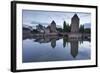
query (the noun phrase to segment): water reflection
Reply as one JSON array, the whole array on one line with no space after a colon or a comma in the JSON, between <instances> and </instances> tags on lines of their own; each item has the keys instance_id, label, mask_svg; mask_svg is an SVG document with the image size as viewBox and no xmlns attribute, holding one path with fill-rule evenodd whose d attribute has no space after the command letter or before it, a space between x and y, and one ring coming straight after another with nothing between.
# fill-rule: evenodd
<instances>
[{"instance_id":1,"label":"water reflection","mask_svg":"<svg viewBox=\"0 0 100 73\"><path fill-rule=\"evenodd\" d=\"M52 49L53 48L57 47L56 46L56 39L52 39L51 42Z\"/></svg>"},{"instance_id":2,"label":"water reflection","mask_svg":"<svg viewBox=\"0 0 100 73\"><path fill-rule=\"evenodd\" d=\"M78 41L76 40L77 41L72 41L70 42L71 46L71 55L75 58L77 56L78 52Z\"/></svg>"},{"instance_id":3,"label":"water reflection","mask_svg":"<svg viewBox=\"0 0 100 73\"><path fill-rule=\"evenodd\" d=\"M39 37L35 36L28 36L23 38L23 62L34 62L49 61L53 61L68 60L72 60L77 59L77 60L84 59L90 59L90 47L86 47L84 45L86 44L83 42L87 41L89 42L89 46L90 46L90 39L87 39L83 37L78 39L69 38L66 36L37 36ZM43 52L47 53L46 52L50 53L51 52L52 54L48 56L48 54L44 54L42 52L43 57L40 55L39 55L40 54L41 54L42 51L42 49L45 48L43 51ZM82 50L83 50L81 54L81 49L79 50L80 47L78 47L82 44L83 46ZM29 52L27 52L31 49L29 48L30 46L32 47L30 48L35 49L33 52L33 53L32 52L32 51ZM66 55L68 54L69 51L66 50L70 47L70 54L71 55ZM54 52L50 50L51 48L54 49L56 49L56 52ZM34 52L36 51L37 53L37 56L35 56L36 54L33 55ZM36 46L36 47L38 46L39 47L36 49L34 48L31 48L33 47L35 46ZM33 42L28 42L26 41L27 39L31 41ZM49 47L47 43L50 43L51 47L50 46ZM35 45L33 45L34 43L37 43L37 46ZM40 49L41 51L38 55L38 53L38 51L39 51ZM60 55L60 50L62 54L63 53L65 54ZM47 44L47 46L45 47L44 46L44 44ZM27 51L24 51L27 49L30 49ZM59 41L61 43L56 43ZM30 56L30 52L31 52L32 54ZM33 56L30 58L28 57ZM24 47L26 49L24 50ZM28 46L26 45L29 44ZM79 53L79 58L78 56ZM47 56L49 57L44 57ZM67 58L67 57L68 56L68 59ZM50 56L50 60L49 58ZM43 46L40 46L41 45ZM62 46L64 47L61 47ZM49 50L51 51L48 51ZM62 52L63 51L65 52ZM39 50L38 49L37 51L38 48Z\"/></svg>"}]
</instances>

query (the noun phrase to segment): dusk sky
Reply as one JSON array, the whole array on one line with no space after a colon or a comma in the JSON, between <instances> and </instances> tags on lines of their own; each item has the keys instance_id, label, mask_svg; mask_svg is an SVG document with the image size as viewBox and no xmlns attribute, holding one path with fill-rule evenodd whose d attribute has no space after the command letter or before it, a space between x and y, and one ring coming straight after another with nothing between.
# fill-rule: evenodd
<instances>
[{"instance_id":1,"label":"dusk sky","mask_svg":"<svg viewBox=\"0 0 100 73\"><path fill-rule=\"evenodd\" d=\"M90 13L86 13L72 12L61 12L49 11L45 11L31 10L23 10L23 15L22 13L23 17L22 15L23 21L23 25L26 25L35 26L39 23L41 23L41 24L46 26L52 22L53 19L56 23L56 25L63 27L63 23L65 20L67 24L68 23L70 26L71 20L71 19L75 13L77 14L80 19L80 24L89 23L91 22L91 14Z\"/></svg>"}]
</instances>

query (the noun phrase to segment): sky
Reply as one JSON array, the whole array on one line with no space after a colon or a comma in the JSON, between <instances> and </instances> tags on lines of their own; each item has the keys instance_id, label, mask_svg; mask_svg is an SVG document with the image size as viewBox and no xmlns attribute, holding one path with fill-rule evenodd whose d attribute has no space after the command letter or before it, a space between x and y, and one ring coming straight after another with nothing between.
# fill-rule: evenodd
<instances>
[{"instance_id":1,"label":"sky","mask_svg":"<svg viewBox=\"0 0 100 73\"><path fill-rule=\"evenodd\" d=\"M22 19L23 25L35 26L39 24L39 23L45 26L49 25L53 20L55 21L57 26L63 27L63 23L65 20L67 24L68 22L69 26L71 23L71 19L75 13L76 14L77 14L80 19L80 25L83 24L92 22L91 21L91 13L86 13L72 12L67 12L53 11L46 11L32 10L23 10L22 13Z\"/></svg>"}]
</instances>

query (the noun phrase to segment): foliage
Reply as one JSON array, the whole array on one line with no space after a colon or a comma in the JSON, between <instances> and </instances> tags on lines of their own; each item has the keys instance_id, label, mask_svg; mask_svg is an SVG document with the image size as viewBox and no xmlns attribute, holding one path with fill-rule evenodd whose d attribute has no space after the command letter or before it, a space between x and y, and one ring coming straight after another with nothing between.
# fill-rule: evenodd
<instances>
[{"instance_id":1,"label":"foliage","mask_svg":"<svg viewBox=\"0 0 100 73\"><path fill-rule=\"evenodd\" d=\"M83 33L84 31L84 25L80 25L79 32Z\"/></svg>"},{"instance_id":2,"label":"foliage","mask_svg":"<svg viewBox=\"0 0 100 73\"><path fill-rule=\"evenodd\" d=\"M61 28L57 28L55 29L59 32L63 32L63 29Z\"/></svg>"},{"instance_id":3,"label":"foliage","mask_svg":"<svg viewBox=\"0 0 100 73\"><path fill-rule=\"evenodd\" d=\"M91 29L90 28L86 28L85 30L84 28L84 33L91 33Z\"/></svg>"},{"instance_id":4,"label":"foliage","mask_svg":"<svg viewBox=\"0 0 100 73\"><path fill-rule=\"evenodd\" d=\"M63 27L63 32L70 32L70 28L71 29L69 25L65 23L67 22L65 21L64 20Z\"/></svg>"}]
</instances>

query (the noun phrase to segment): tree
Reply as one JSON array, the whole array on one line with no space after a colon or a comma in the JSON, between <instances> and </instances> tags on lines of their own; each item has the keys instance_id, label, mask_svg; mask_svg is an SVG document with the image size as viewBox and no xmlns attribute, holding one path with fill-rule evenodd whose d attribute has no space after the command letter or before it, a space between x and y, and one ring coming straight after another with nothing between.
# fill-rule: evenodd
<instances>
[{"instance_id":1,"label":"tree","mask_svg":"<svg viewBox=\"0 0 100 73\"><path fill-rule=\"evenodd\" d=\"M63 31L66 32L67 28L66 29L67 25L66 27L66 22L64 20L63 27Z\"/></svg>"},{"instance_id":2,"label":"tree","mask_svg":"<svg viewBox=\"0 0 100 73\"><path fill-rule=\"evenodd\" d=\"M66 32L70 32L71 29L68 23L66 26Z\"/></svg>"},{"instance_id":3,"label":"tree","mask_svg":"<svg viewBox=\"0 0 100 73\"><path fill-rule=\"evenodd\" d=\"M63 29L61 28L57 28L55 29L59 32L63 32Z\"/></svg>"},{"instance_id":4,"label":"tree","mask_svg":"<svg viewBox=\"0 0 100 73\"><path fill-rule=\"evenodd\" d=\"M83 33L84 31L84 25L80 25L79 32Z\"/></svg>"},{"instance_id":5,"label":"tree","mask_svg":"<svg viewBox=\"0 0 100 73\"><path fill-rule=\"evenodd\" d=\"M66 24L66 21L64 21L63 26L63 32L70 32L70 28L69 24Z\"/></svg>"},{"instance_id":6,"label":"tree","mask_svg":"<svg viewBox=\"0 0 100 73\"><path fill-rule=\"evenodd\" d=\"M91 33L91 29L89 28L85 28L84 31L84 33L89 33L90 34Z\"/></svg>"}]
</instances>

